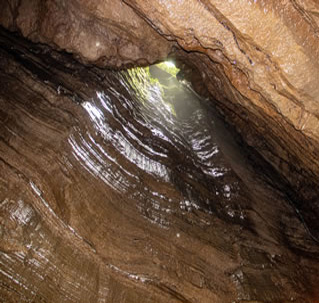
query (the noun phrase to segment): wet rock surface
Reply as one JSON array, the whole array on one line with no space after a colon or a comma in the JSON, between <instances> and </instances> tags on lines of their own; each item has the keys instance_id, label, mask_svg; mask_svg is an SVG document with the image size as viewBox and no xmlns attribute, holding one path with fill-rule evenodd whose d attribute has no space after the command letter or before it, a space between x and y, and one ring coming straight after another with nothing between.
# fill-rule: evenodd
<instances>
[{"instance_id":1,"label":"wet rock surface","mask_svg":"<svg viewBox=\"0 0 319 303\"><path fill-rule=\"evenodd\" d=\"M266 1L262 0L230 1L209 0L175 1L156 1L124 0L133 7L152 25L165 35L176 41L187 53L182 55L182 60L194 66L197 73L202 73L202 78L211 94L217 102L221 111L229 122L235 126L248 144L256 149L295 189L294 197L301 208L306 208L305 213L314 213L306 219L316 226L316 234L319 235L319 226L316 222L319 215L319 202L318 191L313 189L318 187L319 161L319 123L318 119L319 83L319 38L318 15L319 7L317 1Z\"/></svg>"},{"instance_id":2,"label":"wet rock surface","mask_svg":"<svg viewBox=\"0 0 319 303\"><path fill-rule=\"evenodd\" d=\"M19 30L30 39L50 44L76 54L84 61L108 67L121 67L131 65L142 65L162 59L170 53L181 61L194 67L195 75L190 77L200 92L211 95L228 122L234 125L247 144L253 148L280 173L283 178L293 189L291 196L309 224L313 225L314 233L319 237L319 199L317 190L319 170L319 109L318 105L319 87L319 29L318 24L319 6L316 0L290 1L264 0L227 1L221 0L160 1L129 0L121 1L61 1L25 1L3 1L3 8L0 14L0 23L11 30Z\"/></svg>"},{"instance_id":3,"label":"wet rock surface","mask_svg":"<svg viewBox=\"0 0 319 303\"><path fill-rule=\"evenodd\" d=\"M150 77L156 75L156 67L118 72L104 71L94 67L89 68L79 64L69 55L55 52L50 48L31 44L1 30L0 42L0 223L0 302L259 302L318 302L319 248L296 211L287 198L264 179L262 170L256 172L232 141L228 132L220 126L209 107L173 78L168 76L160 82Z\"/></svg>"}]
</instances>

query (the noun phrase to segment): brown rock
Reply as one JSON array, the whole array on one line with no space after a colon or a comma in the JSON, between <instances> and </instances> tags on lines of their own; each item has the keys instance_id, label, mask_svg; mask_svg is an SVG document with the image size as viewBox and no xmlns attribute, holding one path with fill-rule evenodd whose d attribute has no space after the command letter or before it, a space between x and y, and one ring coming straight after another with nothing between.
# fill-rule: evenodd
<instances>
[{"instance_id":1,"label":"brown rock","mask_svg":"<svg viewBox=\"0 0 319 303\"><path fill-rule=\"evenodd\" d=\"M30 1L4 1L0 19L1 25L14 30L20 30L24 36L36 42L46 43L75 54L86 62L92 62L100 66L115 67L117 68L130 65L145 65L150 64L157 60L164 59L169 53L171 46L169 42L146 24L144 20L137 16L133 10L121 1L84 1L80 0L62 1L47 1L34 0Z\"/></svg>"},{"instance_id":2,"label":"brown rock","mask_svg":"<svg viewBox=\"0 0 319 303\"><path fill-rule=\"evenodd\" d=\"M243 1L207 0L163 1L154 0L96 1L57 1L1 1L0 23L11 30L18 30L27 38L73 53L84 62L114 68L148 64L165 58L176 45L174 56L191 71L188 76L197 91L206 96L208 90L225 119L234 125L245 141L276 169L293 189L290 193L304 218L303 225L288 203L273 193L259 199L249 193L259 189L245 185L237 203L245 208L251 226L243 225L243 232L223 218L211 218L215 228L204 229L196 220L205 217L181 214L172 220L178 227L178 238L171 242L176 233L166 234L158 231L138 217L135 205L149 220L155 210L145 205L141 208L138 199L130 198L127 208L124 202L128 198L106 190L74 160L70 164L61 153L65 138L70 138L73 125L81 125L84 136L86 124L79 122L79 110L70 100L69 95L75 101L93 98L101 78L113 79L111 74L99 74L99 70L81 76L81 66L74 67L75 79L63 67L73 65L66 59L46 62L45 47L40 60L33 53L27 61L10 53L2 58L1 113L1 170L1 237L2 262L7 268L1 293L4 298L56 302L69 298L74 302L100 302L107 295L111 302L138 302L143 298L148 302L226 302L237 299L248 302L288 302L318 302L318 249L313 236L319 233L318 215L319 211L318 183L319 167L319 3L314 0L247 0ZM177 200L184 195L176 184L160 188ZM52 91L59 91L59 83L66 84L64 97L57 97ZM157 188L158 184L147 176L142 180L151 188ZM206 182L193 184L206 197ZM136 173L136 167L124 162L122 166ZM96 80L85 88L85 76ZM73 176L67 168L69 164L77 170ZM153 135L143 128L143 139ZM187 174L180 173L176 179L183 180ZM59 65L58 71L53 70L53 61ZM48 87L35 78L50 82ZM221 202L220 209L226 209L227 205ZM153 281L145 284L144 276ZM95 153L100 145L95 140ZM42 249L50 256L43 258ZM40 184L38 189L30 180ZM111 86L111 80L102 87ZM21 54L31 55L24 49ZM79 282L79 276L86 282Z\"/></svg>"},{"instance_id":3,"label":"brown rock","mask_svg":"<svg viewBox=\"0 0 319 303\"><path fill-rule=\"evenodd\" d=\"M314 1L267 1L259 0L235 1L199 0L183 1L150 1L126 0L125 2L134 7L155 28L178 43L188 53L181 56L184 61L196 66L208 88L227 120L236 126L246 142L257 150L293 187L299 196L315 213L313 220L319 215L318 181L319 169L319 54L318 2Z\"/></svg>"},{"instance_id":4,"label":"brown rock","mask_svg":"<svg viewBox=\"0 0 319 303\"><path fill-rule=\"evenodd\" d=\"M164 94L166 105L160 103L159 91L142 70L116 72L83 66L66 54L59 53L47 47L36 45L0 30L0 268L0 300L7 303L24 302L59 302L174 303L274 302L317 303L318 294L319 247L285 196L264 182L260 171L256 174L247 164L231 141L229 133L212 126L208 110L201 106L195 96L182 90L178 83L167 83ZM184 109L175 115L162 116L159 109L167 108L167 103ZM214 141L218 134L222 137L221 146ZM170 101L174 91L178 98Z\"/></svg>"},{"instance_id":5,"label":"brown rock","mask_svg":"<svg viewBox=\"0 0 319 303\"><path fill-rule=\"evenodd\" d=\"M319 113L318 103L319 99L319 52L318 3L312 0L302 1L267 1L259 0L235 1L199 0L183 1L142 1L136 0L116 1L35 1L6 1L1 12L0 21L7 28L18 29L27 37L33 40L51 44L76 54L84 61L110 67L121 67L133 64L146 64L165 58L170 51L172 43L165 40L176 41L182 49L192 53L188 56L184 54L180 58L200 71L193 78L195 86L199 88L199 74L229 122L233 123L249 145L255 148L299 193L301 198L311 201L317 201L318 195L312 188L318 184L316 177L319 173L319 123L318 119ZM198 89L205 94L205 89Z\"/></svg>"}]
</instances>

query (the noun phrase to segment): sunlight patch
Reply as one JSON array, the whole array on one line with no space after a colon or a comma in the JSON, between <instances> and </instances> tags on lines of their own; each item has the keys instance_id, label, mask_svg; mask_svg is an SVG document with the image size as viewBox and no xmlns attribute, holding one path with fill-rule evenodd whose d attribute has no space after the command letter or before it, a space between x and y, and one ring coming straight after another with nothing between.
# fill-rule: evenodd
<instances>
[{"instance_id":1,"label":"sunlight patch","mask_svg":"<svg viewBox=\"0 0 319 303\"><path fill-rule=\"evenodd\" d=\"M155 65L159 68L165 71L175 77L176 77L176 74L181 70L179 69L178 69L173 61L169 60L170 61L165 61L161 63Z\"/></svg>"}]
</instances>

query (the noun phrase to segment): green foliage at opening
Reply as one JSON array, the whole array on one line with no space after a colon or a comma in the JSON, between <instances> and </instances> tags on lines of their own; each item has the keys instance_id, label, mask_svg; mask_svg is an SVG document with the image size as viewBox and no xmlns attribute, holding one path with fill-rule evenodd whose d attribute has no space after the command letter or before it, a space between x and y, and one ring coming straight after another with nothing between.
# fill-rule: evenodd
<instances>
[{"instance_id":1,"label":"green foliage at opening","mask_svg":"<svg viewBox=\"0 0 319 303\"><path fill-rule=\"evenodd\" d=\"M158 94L157 98L161 98L162 101L170 108L170 112L175 116L176 116L175 108L171 103L166 100L169 99L165 96L165 92L168 88L159 81L159 79L152 77L150 72L149 67L136 67L138 68L133 68L120 72L125 80L131 87L134 90L138 100L144 105L146 105L148 101L152 98L150 94ZM156 86L156 90L152 89Z\"/></svg>"},{"instance_id":2,"label":"green foliage at opening","mask_svg":"<svg viewBox=\"0 0 319 303\"><path fill-rule=\"evenodd\" d=\"M170 61L165 61L156 65L158 67L175 77L176 77L176 75L180 70L176 67L174 63Z\"/></svg>"}]
</instances>

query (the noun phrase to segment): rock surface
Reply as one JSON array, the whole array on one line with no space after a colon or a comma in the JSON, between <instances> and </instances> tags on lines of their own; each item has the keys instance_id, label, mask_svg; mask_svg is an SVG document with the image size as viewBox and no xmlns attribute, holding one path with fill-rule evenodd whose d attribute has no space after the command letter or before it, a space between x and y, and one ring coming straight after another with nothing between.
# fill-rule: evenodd
<instances>
[{"instance_id":1,"label":"rock surface","mask_svg":"<svg viewBox=\"0 0 319 303\"><path fill-rule=\"evenodd\" d=\"M139 302L142 296L146 302L288 302L318 302L318 246L314 240L319 236L319 199L318 194L319 152L319 3L314 0L202 0L168 1L142 0L108 1L9 0L1 2L0 23L12 31L18 30L27 38L72 53L83 62L105 67L121 68L133 65L146 65L171 56L192 71L189 76L198 92L210 95L225 119L235 126L245 141L276 169L291 188L288 199L274 190L260 190L257 184L243 181L247 176L237 179L239 172L230 172L227 180L238 182L243 190L233 203L223 198L212 211L216 216L209 216L205 211L179 212L178 203L188 207L186 188L195 196L201 192L201 201L213 198L206 192L211 183L188 162L187 153L181 146L169 146L169 160L150 159L177 170L173 183L158 182L140 171L136 163L120 162L121 168L111 166L113 179L124 177L114 172L124 170L129 182L137 174L145 188L139 188L142 198L120 194L113 188L101 187L106 181L100 154L107 146L101 137L105 129L94 130L94 123L99 123L99 111L90 112L93 123L76 104L92 99L91 105L101 101L95 91L107 90L119 113L126 112L125 120L111 118L113 129L122 129L135 114L133 103L123 107L127 100L137 100L145 91L141 75L125 76L78 65L68 56L52 52L49 48L29 44L3 34L1 45L1 162L0 186L1 220L1 297L6 302L26 301L44 302ZM144 146L154 146L163 152L167 146L166 140L155 140L145 125L148 118L134 129ZM247 223L228 222L228 207L245 210ZM175 206L173 219L167 219L166 215L153 216L168 206L157 194L172 200ZM156 226L156 220L173 223L174 227L166 234ZM122 158L118 153L123 145L116 145L111 151L110 159ZM88 156L94 158L100 168L93 175ZM196 119L182 124L186 131L195 125ZM292 209L289 199L297 205L297 213ZM137 84L142 93L131 91ZM200 179L195 183L189 175ZM183 111L183 104L174 104ZM74 148L80 153L76 159ZM200 115L197 122L204 122ZM182 162L174 163L176 157Z\"/></svg>"},{"instance_id":2,"label":"rock surface","mask_svg":"<svg viewBox=\"0 0 319 303\"><path fill-rule=\"evenodd\" d=\"M146 65L165 58L171 49L171 44L148 25L129 7L119 0L100 0L96 1L74 0L44 0L28 0L24 1L1 1L0 24L12 30L19 30L26 37L34 41L48 44L75 54L84 62L92 62L97 65L115 68L132 65Z\"/></svg>"},{"instance_id":3,"label":"rock surface","mask_svg":"<svg viewBox=\"0 0 319 303\"><path fill-rule=\"evenodd\" d=\"M70 55L58 53L47 47L34 45L1 31L0 38L0 295L0 302L57 302L175 303L276 302L317 303L319 297L318 288L319 248L285 195L272 187L273 182L265 182L260 169L257 174L238 151L226 130L218 130L217 121L211 123L212 113L198 101L194 95L183 89L170 78L166 78L163 88L143 70L132 70L120 73L86 67L74 61Z\"/></svg>"},{"instance_id":4,"label":"rock surface","mask_svg":"<svg viewBox=\"0 0 319 303\"><path fill-rule=\"evenodd\" d=\"M177 43L180 49L175 55L184 62L192 65L205 84L227 120L235 126L247 143L259 152L283 177L295 189L291 195L302 210L308 214L307 221L312 222L319 236L319 223L316 224L319 211L318 185L319 165L319 29L318 25L319 5L315 0L294 1L258 0L225 1L218 0L162 1L154 0L96 1L25 1L4 1L0 19L1 24L13 30L18 29L31 40L50 44L76 54L87 62L92 62L101 66L117 67L144 64L160 60L170 53L173 45ZM195 82L199 82L197 74Z\"/></svg>"},{"instance_id":5,"label":"rock surface","mask_svg":"<svg viewBox=\"0 0 319 303\"><path fill-rule=\"evenodd\" d=\"M202 76L203 80L228 121L235 125L248 144L253 147L282 174L295 190L294 196L298 201L301 209L306 208L308 213L315 214L307 218L315 227L318 236L319 226L317 219L319 215L319 193L313 189L318 187L319 164L319 34L318 20L319 6L318 1L265 1L261 0L231 1L204 0L178 1L155 1L124 0L135 9L155 28L178 43L187 53L180 57L186 62L190 62Z\"/></svg>"}]
</instances>

